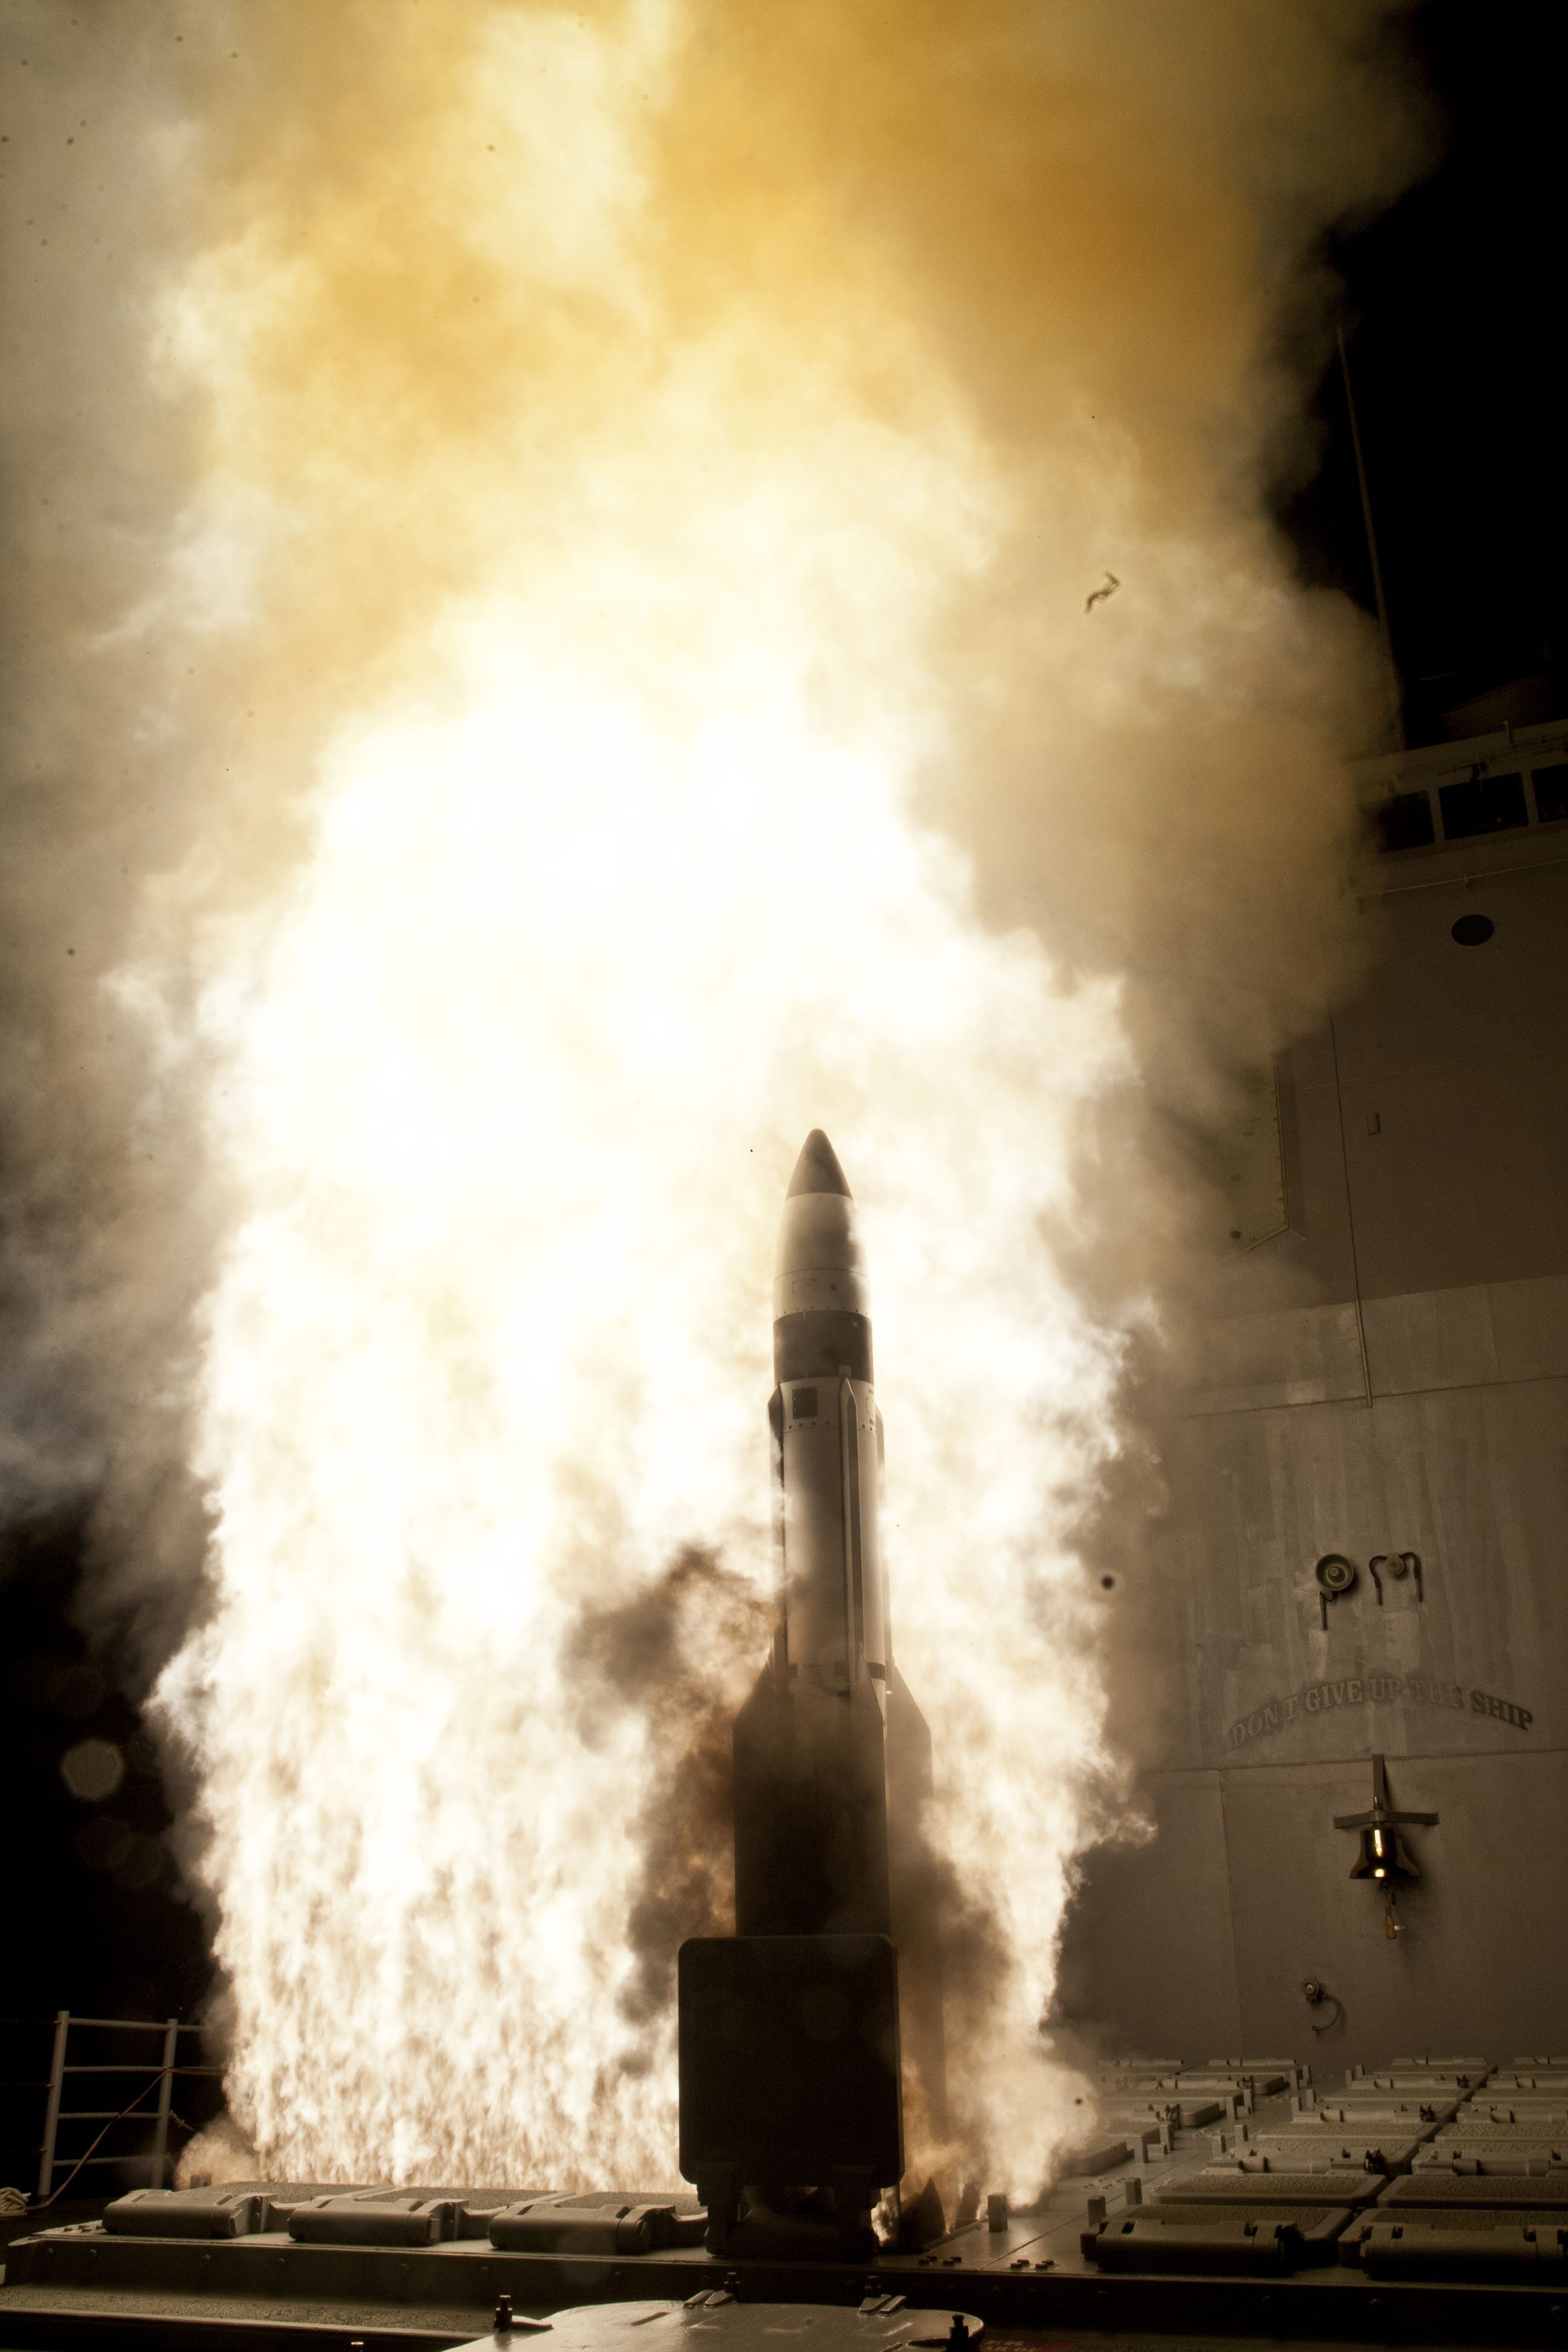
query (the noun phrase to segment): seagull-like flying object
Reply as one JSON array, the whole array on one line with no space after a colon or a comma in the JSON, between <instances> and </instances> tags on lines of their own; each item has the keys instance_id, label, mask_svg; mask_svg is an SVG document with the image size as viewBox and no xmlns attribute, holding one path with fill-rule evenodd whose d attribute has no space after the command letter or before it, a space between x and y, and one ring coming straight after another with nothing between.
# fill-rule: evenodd
<instances>
[{"instance_id":1,"label":"seagull-like flying object","mask_svg":"<svg viewBox=\"0 0 1568 2352\"><path fill-rule=\"evenodd\" d=\"M1091 592L1086 600L1085 613L1091 612L1095 605L1113 594L1121 584L1116 575L1108 571L1105 574L1105 584Z\"/></svg>"}]
</instances>

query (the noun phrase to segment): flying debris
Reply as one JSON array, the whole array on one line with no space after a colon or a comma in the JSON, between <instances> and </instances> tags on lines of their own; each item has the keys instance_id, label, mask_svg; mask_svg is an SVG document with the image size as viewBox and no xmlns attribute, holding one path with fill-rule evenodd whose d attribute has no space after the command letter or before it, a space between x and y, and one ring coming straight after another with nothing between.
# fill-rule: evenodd
<instances>
[{"instance_id":1,"label":"flying debris","mask_svg":"<svg viewBox=\"0 0 1568 2352\"><path fill-rule=\"evenodd\" d=\"M1098 603L1109 599L1119 588L1121 584L1118 576L1107 570L1105 576L1105 583L1089 593L1086 600L1085 612L1089 614Z\"/></svg>"}]
</instances>

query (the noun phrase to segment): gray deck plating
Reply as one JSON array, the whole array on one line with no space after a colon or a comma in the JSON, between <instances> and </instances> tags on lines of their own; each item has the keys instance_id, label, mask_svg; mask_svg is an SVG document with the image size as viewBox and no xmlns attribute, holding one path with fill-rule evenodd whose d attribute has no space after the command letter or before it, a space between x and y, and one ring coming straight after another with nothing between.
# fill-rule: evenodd
<instances>
[{"instance_id":1,"label":"gray deck plating","mask_svg":"<svg viewBox=\"0 0 1568 2352\"><path fill-rule=\"evenodd\" d=\"M1170 2155L1127 2160L1094 2178L1065 2179L1037 2212L1015 2214L994 2232L983 2221L956 2231L923 2254L882 2255L869 2267L826 2261L714 2261L700 2246L610 2258L501 2252L481 2238L416 2248L300 2244L279 2231L228 2242L112 2237L93 2227L42 2231L13 2243L0 2301L0 2346L53 2352L136 2343L143 2352L329 2352L361 2340L367 2352L402 2352L474 2341L504 2292L520 2313L548 2314L587 2304L685 2299L735 2273L742 2302L858 2307L869 2275L922 2313L963 2309L985 2323L989 2338L1070 2331L1075 2339L1106 2336L1288 2340L1300 2344L1560 2345L1568 2337L1568 2281L1562 2287L1373 2278L1346 2264L1325 2264L1280 2278L1100 2272L1079 2244L1100 2201L1113 2221L1215 2164L1215 2134L1176 2129ZM1292 2121L1289 2092L1255 2100L1254 2113L1232 2123L1257 2137Z\"/></svg>"}]
</instances>

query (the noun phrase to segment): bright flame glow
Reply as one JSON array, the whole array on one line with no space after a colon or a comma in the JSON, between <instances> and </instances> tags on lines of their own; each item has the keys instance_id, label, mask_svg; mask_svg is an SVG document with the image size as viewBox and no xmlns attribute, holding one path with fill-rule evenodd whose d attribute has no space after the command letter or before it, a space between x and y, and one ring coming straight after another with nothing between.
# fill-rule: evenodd
<instances>
[{"instance_id":1,"label":"bright flame glow","mask_svg":"<svg viewBox=\"0 0 1568 2352\"><path fill-rule=\"evenodd\" d=\"M202 860L165 886L121 994L207 1058L207 1137L234 1213L211 1296L195 1466L211 1496L210 1608L163 1679L162 1705L198 1759L218 1956L233 1989L229 2104L270 2170L297 2177L656 2186L676 2179L672 2013L643 1999L648 1937L722 1927L722 1854L649 1886L650 1832L683 1757L658 1701L584 1669L583 1628L647 1596L695 1546L731 1573L679 1613L680 1699L721 1722L760 1663L742 1597L771 1579L765 1429L772 1236L805 1130L826 1129L859 1199L876 1311L894 1648L934 1735L937 1843L994 1937L988 1977L954 1993L950 2063L966 2168L1032 2190L1073 2124L1073 2090L1040 2042L1068 1886L1107 1771L1093 1617L1073 1536L1114 1444L1118 1341L1077 1300L1046 1240L1089 1219L1075 1189L1084 1112L1131 1074L1115 983L1061 980L1034 934L985 923L966 858L916 807L963 803L964 761L1025 677L1141 841L1164 821L1144 783L1170 708L1224 707L1237 776L1320 774L1322 648L1231 489L1140 498L1136 432L1039 362L1060 422L1025 462L989 445L851 171L819 202L793 142L818 115L809 59L792 117L764 41L740 110L727 81L751 12L429 8L363 44L282 1L245 22L286 96L270 114L226 98L237 197L163 321L171 377L202 387L206 472L162 594L135 621L209 634L257 724L223 734L234 806L275 810L301 740L313 744L303 858L241 912L205 912ZM1169 346L1179 412L1221 444L1248 347L1249 292L1194 339L1185 257L1126 368ZM1039 86L1057 127L1036 205L1049 257L1063 191L1094 181L1093 140L1142 158L1142 90L1095 125L1073 92L1099 37L1087 12ZM1154 178L1100 223L1108 256L1169 235L1184 256L1205 202L1215 269L1250 283L1228 192L1210 200L1207 138L1168 228ZM1338 824L1281 784L1259 822L1270 877ZM1058 278L1102 352L1100 271ZM1116 824L1079 867L1123 906ZM1286 944L1316 919L1280 889L1256 903ZM169 982L175 934L196 940L195 1013ZM947 136L940 26L916 50ZM1109 548L1128 587L1086 622ZM685 72L697 92L684 132L660 117ZM1226 832L1194 806L1195 871ZM828 58L846 19L805 11Z\"/></svg>"},{"instance_id":2,"label":"bright flame glow","mask_svg":"<svg viewBox=\"0 0 1568 2352\"><path fill-rule=\"evenodd\" d=\"M245 1211L213 1304L204 1466L215 1493L217 1612L165 1685L202 1749L238 2025L230 2095L272 2162L298 2174L668 2182L673 2178L672 2020L637 2038L619 2021L637 1812L649 1769L638 1718L588 1719L563 1658L584 1605L626 1597L688 1542L714 1546L765 1588L771 1246L790 1163L807 1125L826 1125L859 1187L877 1300L899 1654L931 1719L941 1762L941 1832L979 1903L998 1900L990 1856L1009 1851L1001 2039L967 2095L1026 2176L1058 2125L1043 2076L1002 2105L1046 2000L1079 1776L1100 1760L1065 1525L1106 1446L1113 1351L1073 1307L1038 1236L1041 1212L1066 1202L1073 1108L1120 1074L1114 1002L1103 988L1064 996L1031 940L987 938L969 911L962 866L903 814L909 722L884 688L909 624L895 596L871 687L824 728L810 688L820 584L849 593L879 559L876 528L845 533L826 583L770 582L764 547L747 609L703 572L666 569L666 599L683 597L689 668L656 677L641 577L616 538L550 583L548 611L497 597L460 628L450 708L403 709L343 737L328 762L316 850L289 909L211 989L205 1019L225 1058L213 1113ZM736 1696L738 1661L716 1645L711 1669Z\"/></svg>"}]
</instances>

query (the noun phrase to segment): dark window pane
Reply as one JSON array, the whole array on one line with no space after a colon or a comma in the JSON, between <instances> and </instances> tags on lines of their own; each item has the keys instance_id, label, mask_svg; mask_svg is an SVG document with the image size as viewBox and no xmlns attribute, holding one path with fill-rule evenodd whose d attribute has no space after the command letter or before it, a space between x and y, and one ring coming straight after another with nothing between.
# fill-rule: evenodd
<instances>
[{"instance_id":1,"label":"dark window pane","mask_svg":"<svg viewBox=\"0 0 1568 2352\"><path fill-rule=\"evenodd\" d=\"M1441 787L1439 793L1445 837L1451 841L1526 825L1528 820L1521 773L1471 780Z\"/></svg>"},{"instance_id":2,"label":"dark window pane","mask_svg":"<svg viewBox=\"0 0 1568 2352\"><path fill-rule=\"evenodd\" d=\"M1396 794L1379 807L1373 814L1381 851L1388 853L1430 845L1436 837L1429 795L1426 792Z\"/></svg>"},{"instance_id":3,"label":"dark window pane","mask_svg":"<svg viewBox=\"0 0 1568 2352\"><path fill-rule=\"evenodd\" d=\"M793 1393L794 1414L798 1421L816 1417L818 1409L817 1390L814 1387L796 1387Z\"/></svg>"},{"instance_id":4,"label":"dark window pane","mask_svg":"<svg viewBox=\"0 0 1568 2352\"><path fill-rule=\"evenodd\" d=\"M1542 823L1554 822L1568 818L1568 763L1535 769L1533 775L1538 818Z\"/></svg>"}]
</instances>

